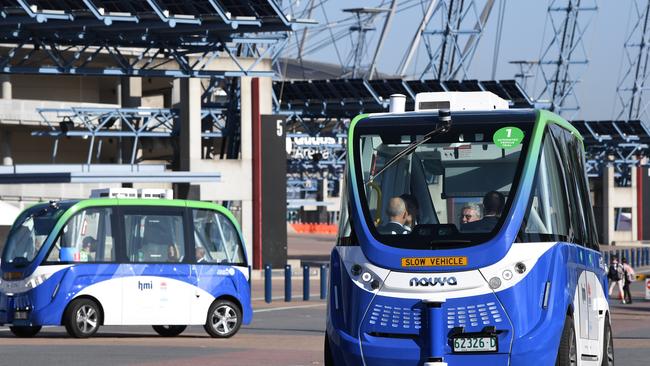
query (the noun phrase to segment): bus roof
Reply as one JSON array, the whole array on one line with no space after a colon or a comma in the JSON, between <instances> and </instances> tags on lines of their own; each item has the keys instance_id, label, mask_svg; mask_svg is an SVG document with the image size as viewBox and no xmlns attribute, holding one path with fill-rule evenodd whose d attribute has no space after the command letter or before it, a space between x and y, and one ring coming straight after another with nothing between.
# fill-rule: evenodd
<instances>
[{"instance_id":1,"label":"bus roof","mask_svg":"<svg viewBox=\"0 0 650 366\"><path fill-rule=\"evenodd\" d=\"M506 118L516 118L522 122L538 123L541 120L537 127L543 127L548 123L556 124L568 130L582 142L584 139L577 129L562 117L550 111L539 109L503 109L501 110L465 111L452 111L451 113L453 122L453 116L486 116L493 120L504 118L504 123L507 123ZM362 114L354 118L350 124L350 134L358 121L368 118L376 120L399 118L406 118L425 117L430 116L436 118L438 114L438 110L426 110L422 111L411 111L399 113L384 113Z\"/></svg>"},{"instance_id":2,"label":"bus roof","mask_svg":"<svg viewBox=\"0 0 650 366\"><path fill-rule=\"evenodd\" d=\"M183 207L199 209L204 209L218 211L226 215L236 225L238 230L240 230L238 222L230 210L219 204L208 202L191 200L171 199L154 199L124 198L89 198L91 199L73 200L68 200L57 202L60 204L65 204L67 207L65 214L60 218L66 220L72 215L83 209L94 207L111 206L136 206L159 207ZM50 205L51 203L43 202L27 208L32 209L37 207Z\"/></svg>"}]
</instances>

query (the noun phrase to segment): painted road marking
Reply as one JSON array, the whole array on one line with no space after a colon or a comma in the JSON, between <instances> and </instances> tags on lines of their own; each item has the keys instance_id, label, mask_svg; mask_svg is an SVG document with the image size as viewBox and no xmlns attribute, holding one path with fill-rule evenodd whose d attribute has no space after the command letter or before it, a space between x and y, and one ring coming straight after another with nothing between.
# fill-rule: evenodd
<instances>
[{"instance_id":1,"label":"painted road marking","mask_svg":"<svg viewBox=\"0 0 650 366\"><path fill-rule=\"evenodd\" d=\"M309 308L325 306L325 302L320 304L305 305L293 306L279 307L273 308L269 308L253 310L254 313L258 313L276 311L288 310L305 308Z\"/></svg>"}]
</instances>

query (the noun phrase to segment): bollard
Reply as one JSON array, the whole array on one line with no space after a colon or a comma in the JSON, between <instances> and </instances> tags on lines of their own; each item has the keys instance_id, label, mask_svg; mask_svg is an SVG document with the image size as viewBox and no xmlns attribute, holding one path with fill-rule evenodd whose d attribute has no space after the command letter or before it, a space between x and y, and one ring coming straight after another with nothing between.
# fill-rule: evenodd
<instances>
[{"instance_id":1,"label":"bollard","mask_svg":"<svg viewBox=\"0 0 650 366\"><path fill-rule=\"evenodd\" d=\"M642 248L637 248L637 252L636 265L638 267L642 266L643 251Z\"/></svg>"},{"instance_id":2,"label":"bollard","mask_svg":"<svg viewBox=\"0 0 650 366\"><path fill-rule=\"evenodd\" d=\"M326 298L327 286L327 270L325 265L321 265L320 268L320 298L321 300Z\"/></svg>"},{"instance_id":3,"label":"bollard","mask_svg":"<svg viewBox=\"0 0 650 366\"><path fill-rule=\"evenodd\" d=\"M285 284L284 282L285 288L285 302L290 302L292 297L291 290L291 274L292 276L291 269L291 265L286 265L285 268L285 274L284 272L285 278Z\"/></svg>"},{"instance_id":4,"label":"bollard","mask_svg":"<svg viewBox=\"0 0 650 366\"><path fill-rule=\"evenodd\" d=\"M309 301L310 297L310 268L308 265L304 265L303 268L303 301Z\"/></svg>"},{"instance_id":5,"label":"bollard","mask_svg":"<svg viewBox=\"0 0 650 366\"><path fill-rule=\"evenodd\" d=\"M265 287L264 295L266 304L267 303L271 303L272 301L272 269L270 265L265 265L264 269Z\"/></svg>"}]
</instances>

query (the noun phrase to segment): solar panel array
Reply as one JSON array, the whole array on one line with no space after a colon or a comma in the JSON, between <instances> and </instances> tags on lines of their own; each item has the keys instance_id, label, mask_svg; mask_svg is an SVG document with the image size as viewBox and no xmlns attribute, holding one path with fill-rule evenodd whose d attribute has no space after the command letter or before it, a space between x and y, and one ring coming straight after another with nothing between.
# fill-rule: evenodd
<instances>
[{"instance_id":1,"label":"solar panel array","mask_svg":"<svg viewBox=\"0 0 650 366\"><path fill-rule=\"evenodd\" d=\"M578 120L570 122L580 133L584 139L585 145L590 146L599 146L629 144L650 144L650 136L648 128L639 120L621 121L606 120L598 121L591 121Z\"/></svg>"},{"instance_id":2,"label":"solar panel array","mask_svg":"<svg viewBox=\"0 0 650 366\"><path fill-rule=\"evenodd\" d=\"M9 24L18 24L29 25L25 18L34 18L39 23L56 21L65 27L86 27L108 26L116 22L136 22L140 24L151 22L155 23L166 22L173 26L186 24L199 25L214 25L219 23L237 26L275 26L279 25L290 26L288 19L274 0L86 0L1 0L0 8L5 16L3 21ZM75 24L75 20L84 19L83 23ZM97 23L90 22L94 18Z\"/></svg>"},{"instance_id":3,"label":"solar panel array","mask_svg":"<svg viewBox=\"0 0 650 366\"><path fill-rule=\"evenodd\" d=\"M530 108L534 105L521 87L514 80L490 81L466 80L460 81L381 79L367 81L360 79L345 79L341 80L309 80L275 81L273 85L275 97L279 104L281 111L297 113L312 116L319 116L337 118L342 117L346 118L352 117L360 113L370 113L387 111L390 94L403 94L407 96L407 108L412 109L415 95L422 92L467 91L490 91L509 101L513 108Z\"/></svg>"},{"instance_id":4,"label":"solar panel array","mask_svg":"<svg viewBox=\"0 0 650 366\"><path fill-rule=\"evenodd\" d=\"M6 52L0 52L1 71L7 73L32 73L154 77L271 76L273 72L252 70L236 59L240 57L275 58L296 22L309 22L301 20L289 20L275 0L0 0L0 14L4 32L0 32L0 47L8 48ZM220 57L232 59L235 68L212 61ZM258 46L266 51L261 52Z\"/></svg>"}]
</instances>

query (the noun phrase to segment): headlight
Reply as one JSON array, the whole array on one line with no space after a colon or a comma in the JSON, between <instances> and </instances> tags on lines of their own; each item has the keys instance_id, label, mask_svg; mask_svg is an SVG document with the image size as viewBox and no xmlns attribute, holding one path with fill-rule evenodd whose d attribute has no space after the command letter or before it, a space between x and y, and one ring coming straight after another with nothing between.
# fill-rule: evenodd
<instances>
[{"instance_id":1,"label":"headlight","mask_svg":"<svg viewBox=\"0 0 650 366\"><path fill-rule=\"evenodd\" d=\"M49 278L49 275L45 274L35 276L25 283L25 287L30 288L28 289L34 288L38 286L44 282Z\"/></svg>"}]
</instances>

